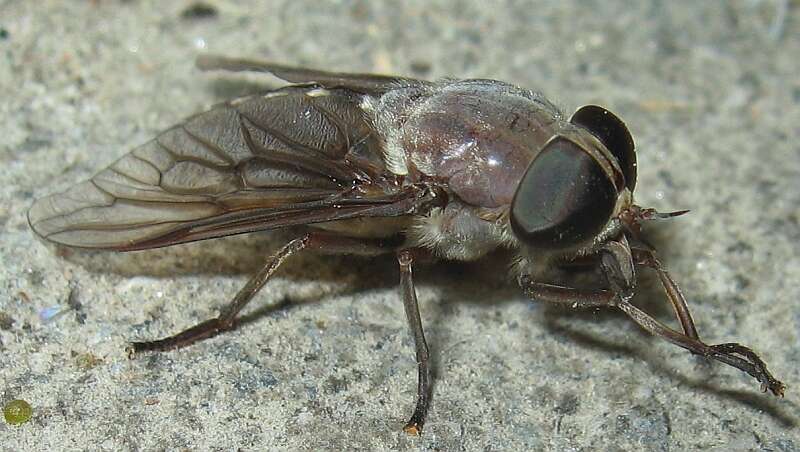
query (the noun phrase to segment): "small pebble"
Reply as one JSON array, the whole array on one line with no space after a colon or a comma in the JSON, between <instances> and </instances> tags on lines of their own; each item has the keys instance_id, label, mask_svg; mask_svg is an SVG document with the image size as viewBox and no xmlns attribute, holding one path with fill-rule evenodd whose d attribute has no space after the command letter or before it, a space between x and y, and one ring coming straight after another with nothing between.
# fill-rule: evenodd
<instances>
[{"instance_id":1,"label":"small pebble","mask_svg":"<svg viewBox=\"0 0 800 452\"><path fill-rule=\"evenodd\" d=\"M29 421L32 416L33 410L29 403L23 400L16 399L7 403L3 409L3 415L7 423L11 425L20 425Z\"/></svg>"}]
</instances>

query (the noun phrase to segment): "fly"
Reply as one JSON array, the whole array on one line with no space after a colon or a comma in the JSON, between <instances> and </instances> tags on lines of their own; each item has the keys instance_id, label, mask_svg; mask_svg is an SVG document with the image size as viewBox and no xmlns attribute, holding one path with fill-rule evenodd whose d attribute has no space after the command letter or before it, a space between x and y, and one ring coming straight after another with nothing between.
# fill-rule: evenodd
<instances>
[{"instance_id":1,"label":"fly","mask_svg":"<svg viewBox=\"0 0 800 452\"><path fill-rule=\"evenodd\" d=\"M411 434L421 433L431 397L429 358L413 282L413 265L424 254L446 260L473 261L500 247L516 254L513 270L523 292L533 299L579 308L614 307L645 330L691 352L736 367L760 381L763 390L781 396L786 386L772 376L764 362L750 348L734 343L708 345L699 338L685 298L641 232L641 224L686 213L662 213L633 204L637 165L633 140L624 122L606 109L592 105L581 107L568 118L539 93L494 80L447 80L436 82L390 76L325 72L250 60L208 56L198 59L199 68L270 73L290 84L278 89L229 101L192 117L128 153L89 180L35 202L28 214L30 226L42 238L65 246L120 251L142 250L237 234L303 225L307 231L280 248L215 317L168 338L130 344L130 355L182 347L235 327L238 314L286 259L303 251L365 255L394 255L400 268L400 291L415 346L418 373L416 408L403 430ZM630 302L636 291L639 268L656 272L681 329L669 328ZM541 270L579 266L597 270L605 279L597 288L579 288L553 284Z\"/></svg>"}]
</instances>

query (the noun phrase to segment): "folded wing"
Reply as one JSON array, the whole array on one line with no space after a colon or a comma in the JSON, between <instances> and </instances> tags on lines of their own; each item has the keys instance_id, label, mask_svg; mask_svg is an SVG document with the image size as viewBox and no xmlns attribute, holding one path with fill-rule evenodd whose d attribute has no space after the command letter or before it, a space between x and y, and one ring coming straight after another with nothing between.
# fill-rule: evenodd
<instances>
[{"instance_id":1,"label":"folded wing","mask_svg":"<svg viewBox=\"0 0 800 452\"><path fill-rule=\"evenodd\" d=\"M37 234L50 241L70 246L104 249L130 250L148 248L278 227L362 216L379 216L387 213L382 207L414 195L401 188L385 170L379 140L358 105L365 95L350 90L309 85L286 87L260 95L245 97L218 106L166 131L121 158L89 180L60 193L39 199L29 211L29 222Z\"/></svg>"}]
</instances>

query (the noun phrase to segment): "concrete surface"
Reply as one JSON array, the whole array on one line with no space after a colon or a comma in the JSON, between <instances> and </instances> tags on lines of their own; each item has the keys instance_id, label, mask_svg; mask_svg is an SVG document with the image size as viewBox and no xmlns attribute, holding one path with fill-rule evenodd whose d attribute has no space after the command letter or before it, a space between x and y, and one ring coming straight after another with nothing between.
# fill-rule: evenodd
<instances>
[{"instance_id":1,"label":"concrete surface","mask_svg":"<svg viewBox=\"0 0 800 452\"><path fill-rule=\"evenodd\" d=\"M0 449L5 450L741 450L788 451L799 450L800 332L800 183L800 4L795 1L577 1L542 2L422 1L389 7L366 1L208 1L217 14L185 13L192 1L7 1L0 3L0 402L23 398L35 408L32 421L19 427L0 423ZM264 234L126 255L59 255L33 238L24 216L33 199L80 181L165 127L223 98L273 85L272 79L198 73L193 57L205 51L341 70L393 72L422 77L491 77L542 90L568 111L586 102L604 104L628 121L639 147L638 202L664 210L688 208L693 212L649 232L689 298L701 335L710 342L739 341L754 347L788 386L785 400L761 394L755 380L722 365L705 365L682 350L643 334L618 312L575 313L526 301L505 278L503 262L419 268L419 299L436 366L435 399L423 437L408 437L399 430L413 407L416 369L391 261L306 257L291 261L248 311L250 321L238 330L179 351L129 361L123 351L127 340L161 337L209 317L244 283L253 267L280 242L280 236ZM637 303L668 322L671 315L650 279Z\"/></svg>"}]
</instances>

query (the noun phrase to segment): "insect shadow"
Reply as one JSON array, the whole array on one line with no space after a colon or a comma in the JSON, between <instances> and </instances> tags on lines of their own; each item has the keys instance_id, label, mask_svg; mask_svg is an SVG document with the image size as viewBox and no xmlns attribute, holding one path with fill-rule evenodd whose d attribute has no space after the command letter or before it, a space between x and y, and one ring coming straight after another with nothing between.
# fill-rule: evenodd
<instances>
[{"instance_id":1,"label":"insect shadow","mask_svg":"<svg viewBox=\"0 0 800 452\"><path fill-rule=\"evenodd\" d=\"M166 278L193 275L251 275L255 269L282 244L282 240L300 235L300 232L291 230L277 230L221 238L217 239L142 251L122 252L95 251L90 249L69 248L42 242L45 246L55 249L58 255L71 263L82 266L92 273L111 273L126 277L145 276L149 277ZM285 268L281 267L281 272L289 275L299 273L316 258L313 254L295 256L287 262ZM330 256L335 260L339 256ZM325 277L324 271L321 277Z\"/></svg>"},{"instance_id":2,"label":"insect shadow","mask_svg":"<svg viewBox=\"0 0 800 452\"><path fill-rule=\"evenodd\" d=\"M795 413L800 412L800 405L789 400L777 401L761 397L760 394L744 391L726 389L706 378L693 378L680 373L677 366L668 366L665 361L647 353L650 341L646 338L639 338L645 341L636 346L632 346L621 340L610 339L600 335L589 333L581 329L581 323L575 320L586 320L586 322L613 321L612 317L616 317L613 312L583 312L579 314L551 307L544 310L543 323L551 334L563 337L582 348L596 350L605 354L620 354L646 363L654 373L668 375L672 379L701 392L708 392L750 408L755 413L766 413L786 428L795 428L800 426L800 418ZM700 357L694 357L701 366L710 373L714 372L708 367L714 364Z\"/></svg>"}]
</instances>

